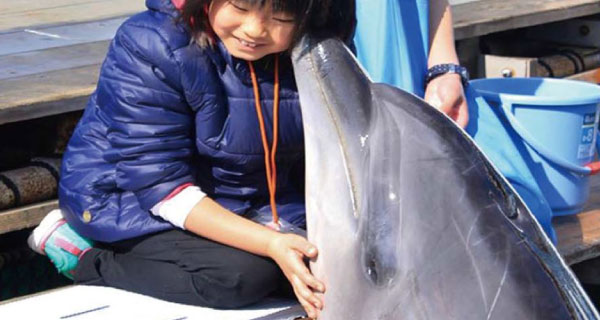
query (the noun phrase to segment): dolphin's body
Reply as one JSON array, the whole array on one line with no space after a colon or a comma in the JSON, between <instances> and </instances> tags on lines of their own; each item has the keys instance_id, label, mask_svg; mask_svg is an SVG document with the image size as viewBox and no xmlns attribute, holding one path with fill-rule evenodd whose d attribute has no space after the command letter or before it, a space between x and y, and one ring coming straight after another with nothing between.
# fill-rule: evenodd
<instances>
[{"instance_id":1,"label":"dolphin's body","mask_svg":"<svg viewBox=\"0 0 600 320\"><path fill-rule=\"evenodd\" d=\"M338 40L328 39L320 42L305 38L292 54L300 97L305 131L307 228L309 240L319 248L319 257L311 266L313 273L327 285L321 320L348 319L372 320L379 319L597 319L598 315L582 288L518 196L466 134L447 117L415 96L392 87L371 82L345 46Z\"/></svg>"}]
</instances>

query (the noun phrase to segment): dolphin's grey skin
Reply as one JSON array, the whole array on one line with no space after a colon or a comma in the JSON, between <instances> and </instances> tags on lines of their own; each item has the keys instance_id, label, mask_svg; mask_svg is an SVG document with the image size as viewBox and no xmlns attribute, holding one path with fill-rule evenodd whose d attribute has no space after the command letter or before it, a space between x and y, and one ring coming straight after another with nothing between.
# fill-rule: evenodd
<instances>
[{"instance_id":1,"label":"dolphin's grey skin","mask_svg":"<svg viewBox=\"0 0 600 320\"><path fill-rule=\"evenodd\" d=\"M309 240L319 248L319 258L311 266L314 274L327 284L321 320L430 319L597 319L598 315L582 288L518 196L466 134L447 117L415 96L389 86L371 83L346 47L338 40L329 39L319 42L306 38L293 51L294 68L300 96L305 131L307 228Z\"/></svg>"}]
</instances>

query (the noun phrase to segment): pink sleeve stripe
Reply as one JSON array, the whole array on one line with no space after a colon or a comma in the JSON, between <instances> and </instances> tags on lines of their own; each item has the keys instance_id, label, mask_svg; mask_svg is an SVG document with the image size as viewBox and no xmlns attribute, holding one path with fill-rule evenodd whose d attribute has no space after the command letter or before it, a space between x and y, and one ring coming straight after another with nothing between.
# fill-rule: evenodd
<instances>
[{"instance_id":1,"label":"pink sleeve stripe","mask_svg":"<svg viewBox=\"0 0 600 320\"><path fill-rule=\"evenodd\" d=\"M54 240L54 244L63 250L64 250L76 256L77 257L79 257L82 252L82 250L75 246L75 245L64 239L57 236Z\"/></svg>"},{"instance_id":2,"label":"pink sleeve stripe","mask_svg":"<svg viewBox=\"0 0 600 320\"><path fill-rule=\"evenodd\" d=\"M192 183L186 183L182 185L181 185L176 188L168 195L160 202L162 202L166 201L172 198L178 194L183 190L186 188L195 185Z\"/></svg>"}]
</instances>

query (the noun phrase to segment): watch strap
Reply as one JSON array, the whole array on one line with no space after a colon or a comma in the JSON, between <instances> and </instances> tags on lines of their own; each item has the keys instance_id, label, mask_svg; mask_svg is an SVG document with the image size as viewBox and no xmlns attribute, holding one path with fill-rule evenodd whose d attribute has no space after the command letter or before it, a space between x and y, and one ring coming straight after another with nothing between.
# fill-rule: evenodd
<instances>
[{"instance_id":1,"label":"watch strap","mask_svg":"<svg viewBox=\"0 0 600 320\"><path fill-rule=\"evenodd\" d=\"M450 73L458 74L460 77L464 88L468 85L469 78L469 74L466 68L457 64L448 63L446 64L441 64L435 65L427 70L425 78L425 85L428 85L430 81L442 75Z\"/></svg>"}]
</instances>

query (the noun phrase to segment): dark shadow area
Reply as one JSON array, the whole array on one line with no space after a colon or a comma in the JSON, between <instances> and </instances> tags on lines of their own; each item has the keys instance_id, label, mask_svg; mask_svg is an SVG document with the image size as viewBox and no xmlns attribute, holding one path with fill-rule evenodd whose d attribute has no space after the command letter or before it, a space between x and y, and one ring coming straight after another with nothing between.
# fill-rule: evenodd
<instances>
[{"instance_id":1,"label":"dark shadow area","mask_svg":"<svg viewBox=\"0 0 600 320\"><path fill-rule=\"evenodd\" d=\"M69 113L53 116L19 122L0 125L0 171L8 170L20 167L35 157L44 156L58 156L62 154L71 135L82 113L81 111L78 111Z\"/></svg>"},{"instance_id":2,"label":"dark shadow area","mask_svg":"<svg viewBox=\"0 0 600 320\"><path fill-rule=\"evenodd\" d=\"M0 301L2 301L67 285L72 284L72 281L59 274L48 258L38 254L31 250L26 244L26 240L31 231L30 228L1 235L0 236Z\"/></svg>"},{"instance_id":3,"label":"dark shadow area","mask_svg":"<svg viewBox=\"0 0 600 320\"><path fill-rule=\"evenodd\" d=\"M581 262L572 266L573 271L577 276L581 283L584 289L597 309L600 309L600 257Z\"/></svg>"}]
</instances>

